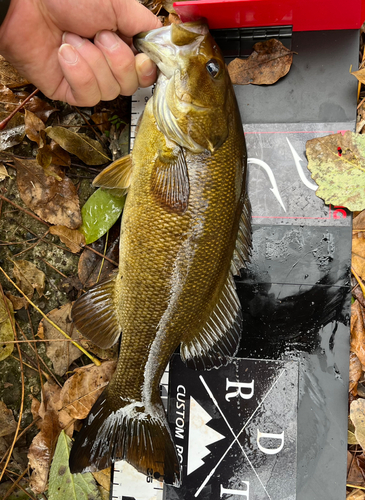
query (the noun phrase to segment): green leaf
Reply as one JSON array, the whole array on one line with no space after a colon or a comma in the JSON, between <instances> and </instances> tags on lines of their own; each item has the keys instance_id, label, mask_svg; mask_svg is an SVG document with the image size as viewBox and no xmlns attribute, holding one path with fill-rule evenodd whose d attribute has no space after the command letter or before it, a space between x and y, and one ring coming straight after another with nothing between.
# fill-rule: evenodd
<instances>
[{"instance_id":1,"label":"green leaf","mask_svg":"<svg viewBox=\"0 0 365 500\"><path fill-rule=\"evenodd\" d=\"M122 212L125 201L125 196L121 197L115 196L108 191L100 189L94 192L86 202L81 211L83 223L79 229L85 236L86 244L89 244L95 241L105 234L113 225L115 223Z\"/></svg>"},{"instance_id":2,"label":"green leaf","mask_svg":"<svg viewBox=\"0 0 365 500\"><path fill-rule=\"evenodd\" d=\"M71 446L71 439L62 431L59 436L54 456L51 467L49 479L49 500L102 500L95 481L91 473L79 474L71 474L69 467L69 458Z\"/></svg>"},{"instance_id":3,"label":"green leaf","mask_svg":"<svg viewBox=\"0 0 365 500\"><path fill-rule=\"evenodd\" d=\"M335 206L343 206L347 208L351 211L362 211L365 207L365 135L356 134L348 131L343 135L340 133L314 139L307 141L306 148L306 152L309 163L307 168L312 172L312 177L319 187L316 192L317 196L323 199L326 204L331 204Z\"/></svg>"},{"instance_id":4,"label":"green leaf","mask_svg":"<svg viewBox=\"0 0 365 500\"><path fill-rule=\"evenodd\" d=\"M50 138L52 139L64 149L70 153L75 155L85 163L88 165L100 165L112 160L105 154L102 145L97 141L90 138L84 134L78 134L60 126L55 126L46 128L45 131Z\"/></svg>"},{"instance_id":5,"label":"green leaf","mask_svg":"<svg viewBox=\"0 0 365 500\"><path fill-rule=\"evenodd\" d=\"M8 313L9 310L13 323L14 321L14 315L12 303L7 299L6 300L7 308L2 297L0 293L0 361L6 359L12 352L15 344L3 344L3 342L14 341L14 334L11 322Z\"/></svg>"}]
</instances>

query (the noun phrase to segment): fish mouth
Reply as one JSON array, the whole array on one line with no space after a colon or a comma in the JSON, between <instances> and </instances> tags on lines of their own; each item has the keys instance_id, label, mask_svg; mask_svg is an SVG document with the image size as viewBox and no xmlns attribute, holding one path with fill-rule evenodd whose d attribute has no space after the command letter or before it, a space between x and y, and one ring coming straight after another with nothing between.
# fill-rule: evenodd
<instances>
[{"instance_id":1,"label":"fish mouth","mask_svg":"<svg viewBox=\"0 0 365 500\"><path fill-rule=\"evenodd\" d=\"M146 54L157 65L160 70L167 78L171 78L177 68L176 57L176 51L171 41L170 34L170 26L168 26L145 32L140 33L133 38L133 44L138 51Z\"/></svg>"}]
</instances>

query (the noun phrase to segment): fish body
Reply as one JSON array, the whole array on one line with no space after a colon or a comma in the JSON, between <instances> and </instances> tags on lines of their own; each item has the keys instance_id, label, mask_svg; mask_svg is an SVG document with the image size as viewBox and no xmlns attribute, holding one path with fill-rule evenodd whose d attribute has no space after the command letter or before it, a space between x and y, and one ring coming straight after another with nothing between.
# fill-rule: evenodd
<instances>
[{"instance_id":1,"label":"fish body","mask_svg":"<svg viewBox=\"0 0 365 500\"><path fill-rule=\"evenodd\" d=\"M199 369L217 367L227 363L237 350L241 327L241 313L233 279L248 258L250 243L249 207L246 192L246 151L241 121L233 89L226 70L223 57L206 27L198 23L187 23L163 28L141 35L135 42L136 47L147 53L158 65L160 73L153 97L148 101L138 132L132 154L115 167L114 163L96 178L96 185L119 192L129 186L121 227L120 260L118 274L81 297L73 308L73 318L80 332L103 348L114 344L122 330L118 364L113 378L92 409L72 448L70 462L72 472L93 471L108 467L114 459L125 459L141 472L163 478L167 483L180 484L180 467L161 401L159 387L161 377L171 356L179 345L182 358L189 366Z\"/></svg>"}]
</instances>

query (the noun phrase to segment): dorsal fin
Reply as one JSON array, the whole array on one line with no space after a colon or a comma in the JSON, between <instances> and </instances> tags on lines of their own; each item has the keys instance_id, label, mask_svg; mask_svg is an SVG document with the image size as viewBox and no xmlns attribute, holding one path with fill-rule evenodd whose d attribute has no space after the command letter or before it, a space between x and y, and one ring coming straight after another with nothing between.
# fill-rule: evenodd
<instances>
[{"instance_id":1,"label":"dorsal fin","mask_svg":"<svg viewBox=\"0 0 365 500\"><path fill-rule=\"evenodd\" d=\"M234 281L230 272L227 280L222 290L221 295L209 318L199 333L193 337L185 338L181 344L180 351L181 357L188 367L199 369L217 368L228 363L230 358L236 354L239 344L241 334L242 316L240 303L236 293Z\"/></svg>"},{"instance_id":2,"label":"dorsal fin","mask_svg":"<svg viewBox=\"0 0 365 500\"><path fill-rule=\"evenodd\" d=\"M116 312L114 301L115 285L117 277L115 273L112 277L93 287L76 301L73 306L71 313L72 319L81 334L101 348L106 349L115 344L119 337L121 332L121 327Z\"/></svg>"},{"instance_id":3,"label":"dorsal fin","mask_svg":"<svg viewBox=\"0 0 365 500\"><path fill-rule=\"evenodd\" d=\"M240 276L240 270L245 268L247 263L249 260L252 240L251 227L251 207L247 193L244 202L243 210L240 218L238 234L237 235L236 244L231 264L231 271L234 276Z\"/></svg>"},{"instance_id":4,"label":"dorsal fin","mask_svg":"<svg viewBox=\"0 0 365 500\"><path fill-rule=\"evenodd\" d=\"M115 161L98 174L94 180L92 185L110 190L117 196L124 196L126 193L130 185L133 166L132 159L132 155L129 154Z\"/></svg>"},{"instance_id":5,"label":"dorsal fin","mask_svg":"<svg viewBox=\"0 0 365 500\"><path fill-rule=\"evenodd\" d=\"M187 210L189 198L189 183L188 172L184 153L182 148L176 147L177 148L167 149L160 151L154 165L151 177L151 190L156 200L165 208L170 211L182 214Z\"/></svg>"}]
</instances>

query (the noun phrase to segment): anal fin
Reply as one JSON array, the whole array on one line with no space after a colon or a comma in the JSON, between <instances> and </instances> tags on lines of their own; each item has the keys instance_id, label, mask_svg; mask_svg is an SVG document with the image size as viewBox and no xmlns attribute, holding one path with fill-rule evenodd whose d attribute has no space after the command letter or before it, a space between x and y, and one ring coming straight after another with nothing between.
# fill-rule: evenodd
<instances>
[{"instance_id":1,"label":"anal fin","mask_svg":"<svg viewBox=\"0 0 365 500\"><path fill-rule=\"evenodd\" d=\"M129 154L115 161L98 174L94 180L92 185L105 189L110 190L117 196L124 196L126 193L130 185L133 167L132 156L133 155Z\"/></svg>"},{"instance_id":2,"label":"anal fin","mask_svg":"<svg viewBox=\"0 0 365 500\"><path fill-rule=\"evenodd\" d=\"M234 281L230 272L227 280L222 290L220 298L213 310L208 320L198 334L189 338L188 334L181 344L180 351L181 357L188 367L199 369L209 369L215 367L217 368L228 363L230 357L233 357L237 352L241 335L242 321L242 316L240 303L236 293Z\"/></svg>"},{"instance_id":3,"label":"anal fin","mask_svg":"<svg viewBox=\"0 0 365 500\"><path fill-rule=\"evenodd\" d=\"M71 315L76 327L82 335L94 343L101 348L106 349L115 344L119 337L121 332L121 327L117 316L114 302L115 284L117 277L115 276L93 287L76 301L72 308Z\"/></svg>"}]
</instances>

